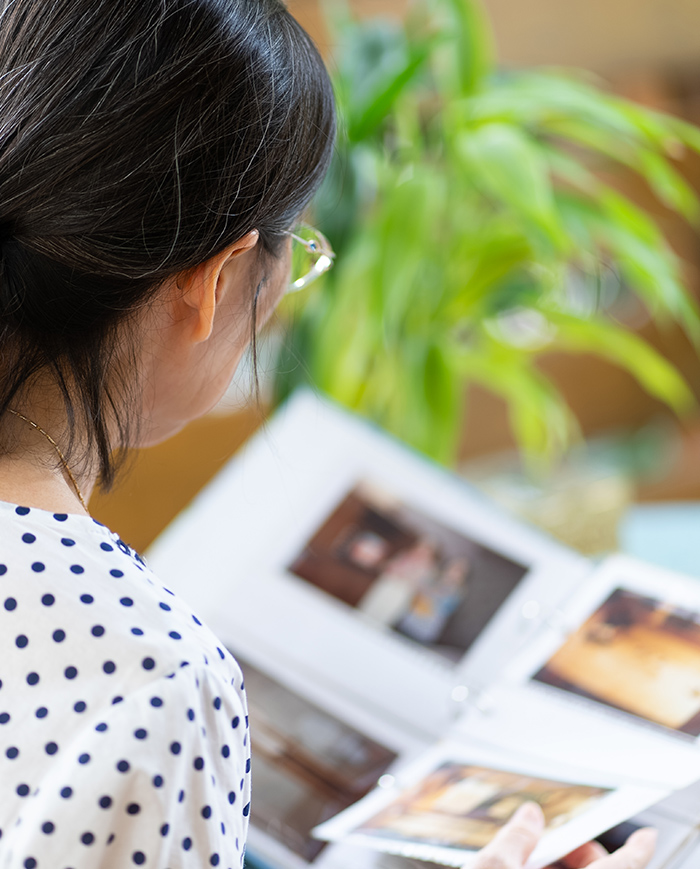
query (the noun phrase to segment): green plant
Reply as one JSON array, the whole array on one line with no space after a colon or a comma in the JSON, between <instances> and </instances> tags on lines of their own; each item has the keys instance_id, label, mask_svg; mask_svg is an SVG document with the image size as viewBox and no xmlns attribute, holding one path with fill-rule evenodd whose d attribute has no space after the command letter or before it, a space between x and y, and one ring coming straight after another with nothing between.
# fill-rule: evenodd
<instances>
[{"instance_id":1,"label":"green plant","mask_svg":"<svg viewBox=\"0 0 700 869\"><path fill-rule=\"evenodd\" d=\"M683 285L681 265L656 222L597 171L617 167L643 177L664 205L697 225L700 203L674 164L687 148L700 151L700 129L604 92L584 74L554 70L499 71L494 65L488 24L477 0L430 0L403 25L355 21L344 8L334 16L335 43L344 47L337 60L336 85L343 128L334 165L315 207L315 218L337 248L337 264L299 310L278 370L277 389L281 396L306 375L337 400L367 415L428 454L448 463L455 458L469 383L478 383L506 399L517 440L528 456L547 454L565 447L576 427L570 408L536 364L541 354L555 350L596 353L629 370L647 391L681 413L693 405L694 399L680 373L649 344L616 320L609 300L623 293L635 293L659 324L678 321L693 341L700 346L700 318L697 305Z\"/></svg>"}]
</instances>

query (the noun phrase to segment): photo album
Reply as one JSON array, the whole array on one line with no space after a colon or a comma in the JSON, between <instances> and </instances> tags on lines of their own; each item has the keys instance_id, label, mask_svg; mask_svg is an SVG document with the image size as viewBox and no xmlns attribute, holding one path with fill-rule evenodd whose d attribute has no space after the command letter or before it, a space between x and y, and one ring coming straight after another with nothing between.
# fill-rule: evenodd
<instances>
[{"instance_id":1,"label":"photo album","mask_svg":"<svg viewBox=\"0 0 700 869\"><path fill-rule=\"evenodd\" d=\"M671 867L700 844L700 791L692 787L700 775L700 582L617 554L595 564L507 513L465 482L365 421L307 391L297 392L258 432L149 549L147 560L222 638L242 666L249 700L255 780L248 854L265 866L295 869L304 867L396 866L419 861L466 867L524 801L537 801L546 816L545 832L528 865L533 869L549 865L583 843L629 820L655 824L661 831L654 867Z\"/></svg>"}]
</instances>

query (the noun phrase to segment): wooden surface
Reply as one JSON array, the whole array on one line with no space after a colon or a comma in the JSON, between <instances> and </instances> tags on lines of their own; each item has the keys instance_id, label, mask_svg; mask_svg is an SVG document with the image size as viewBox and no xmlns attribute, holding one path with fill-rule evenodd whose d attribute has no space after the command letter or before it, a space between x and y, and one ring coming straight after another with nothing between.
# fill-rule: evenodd
<instances>
[{"instance_id":1,"label":"wooden surface","mask_svg":"<svg viewBox=\"0 0 700 869\"><path fill-rule=\"evenodd\" d=\"M259 410L252 409L224 416L213 414L192 423L180 433L163 444L138 452L109 494L94 494L89 506L92 515L113 530L138 551L142 552L206 483L213 477L244 441L263 422Z\"/></svg>"}]
</instances>

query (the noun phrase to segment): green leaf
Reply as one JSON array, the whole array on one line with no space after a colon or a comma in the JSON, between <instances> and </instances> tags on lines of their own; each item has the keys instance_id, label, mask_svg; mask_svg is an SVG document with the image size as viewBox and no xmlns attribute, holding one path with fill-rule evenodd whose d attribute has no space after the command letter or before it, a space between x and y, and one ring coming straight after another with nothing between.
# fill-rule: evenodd
<instances>
[{"instance_id":1,"label":"green leaf","mask_svg":"<svg viewBox=\"0 0 700 869\"><path fill-rule=\"evenodd\" d=\"M447 5L451 12L454 29L452 33L455 43L459 89L459 94L463 96L469 95L477 92L493 69L494 59L493 39L490 26L482 5L478 0L447 0Z\"/></svg>"},{"instance_id":2,"label":"green leaf","mask_svg":"<svg viewBox=\"0 0 700 869\"><path fill-rule=\"evenodd\" d=\"M557 249L566 250L569 245L557 212L547 165L539 149L525 133L513 126L506 124L494 123L462 131L457 137L456 148L463 161L465 172L469 174L470 181L532 223L543 232L551 244Z\"/></svg>"},{"instance_id":3,"label":"green leaf","mask_svg":"<svg viewBox=\"0 0 700 869\"><path fill-rule=\"evenodd\" d=\"M675 411L682 414L694 408L696 404L692 391L678 370L653 347L637 335L600 318L585 320L567 315L561 312L548 312L549 321L559 330L554 345L568 351L591 352L608 359L631 373L649 394L667 404Z\"/></svg>"},{"instance_id":4,"label":"green leaf","mask_svg":"<svg viewBox=\"0 0 700 869\"><path fill-rule=\"evenodd\" d=\"M477 383L486 389L502 397L507 403L512 427L519 445L530 458L546 456L552 458L563 450L568 444L577 427L574 417L556 387L534 367L524 355L485 339L477 348L451 347L452 363L461 373L467 382Z\"/></svg>"},{"instance_id":5,"label":"green leaf","mask_svg":"<svg viewBox=\"0 0 700 869\"><path fill-rule=\"evenodd\" d=\"M400 96L422 70L425 66L438 40L435 36L410 46L410 56L404 65L381 83L367 104L350 121L348 127L348 137L351 142L361 142L374 134L395 106Z\"/></svg>"},{"instance_id":6,"label":"green leaf","mask_svg":"<svg viewBox=\"0 0 700 869\"><path fill-rule=\"evenodd\" d=\"M687 218L692 223L697 224L700 220L700 203L695 192L680 174L671 165L667 159L651 151L641 150L638 155L638 166L652 189L663 204Z\"/></svg>"}]
</instances>

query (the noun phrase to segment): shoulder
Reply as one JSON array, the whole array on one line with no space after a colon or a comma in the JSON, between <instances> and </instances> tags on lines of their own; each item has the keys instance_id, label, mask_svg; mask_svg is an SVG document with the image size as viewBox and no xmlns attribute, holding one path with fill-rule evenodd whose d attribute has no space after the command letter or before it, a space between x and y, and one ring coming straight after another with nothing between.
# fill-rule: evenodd
<instances>
[{"instance_id":1,"label":"shoulder","mask_svg":"<svg viewBox=\"0 0 700 869\"><path fill-rule=\"evenodd\" d=\"M240 680L240 672L232 657L185 603L177 598L148 568L141 557L109 530L86 517L50 513L0 504L0 533L3 544L0 567L3 579L5 615L11 613L0 638L0 646L23 644L25 662L39 654L46 659L47 648L52 661L77 669L79 658L83 678L97 678L100 672L111 677L110 682L121 689L132 688L177 669L182 663L218 667L224 680ZM112 696L124 695L123 689Z\"/></svg>"},{"instance_id":2,"label":"shoulder","mask_svg":"<svg viewBox=\"0 0 700 869\"><path fill-rule=\"evenodd\" d=\"M19 824L12 831L6 843L22 859L34 858L40 866L58 852L73 866L129 865L140 860L147 865L169 865L190 850L202 864L236 867L241 863L250 807L250 755L245 706L241 694L207 666L182 668L171 676L160 677L107 710L92 728L80 731L63 747L61 762L54 765L31 800L22 805ZM37 835L40 828L49 823L51 836Z\"/></svg>"}]
</instances>

